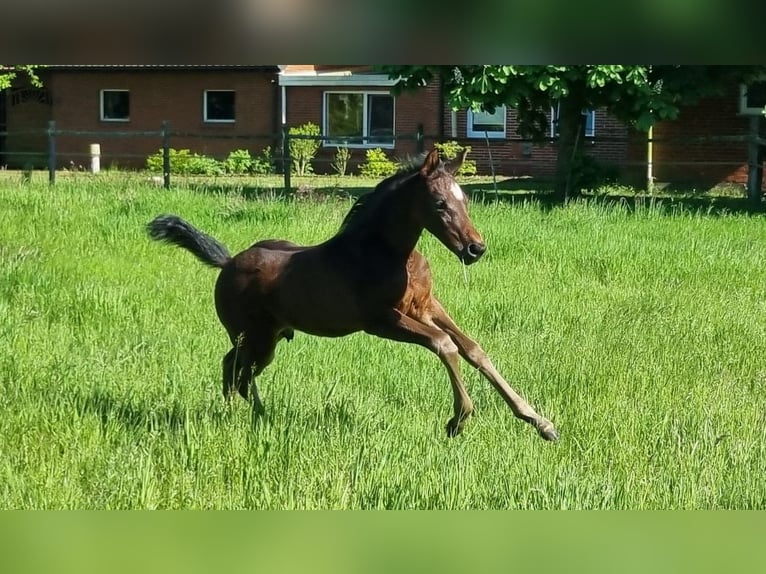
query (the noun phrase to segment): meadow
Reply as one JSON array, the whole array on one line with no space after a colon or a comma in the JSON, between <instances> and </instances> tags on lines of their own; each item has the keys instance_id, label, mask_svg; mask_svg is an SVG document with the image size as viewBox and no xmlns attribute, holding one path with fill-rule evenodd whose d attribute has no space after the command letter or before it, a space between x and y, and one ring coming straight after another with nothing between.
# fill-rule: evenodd
<instances>
[{"instance_id":1,"label":"meadow","mask_svg":"<svg viewBox=\"0 0 766 574\"><path fill-rule=\"evenodd\" d=\"M559 207L531 198L504 201L476 200L470 210L489 247L484 259L467 270L431 236L424 235L419 246L431 261L437 294L460 325L483 346L506 379L561 431L559 443L544 443L529 426L516 419L488 383L465 363L461 366L477 411L460 437L448 439L443 429L452 408L447 373L427 350L360 335L327 340L300 334L278 347L275 361L257 381L268 415L253 428L248 403L238 399L227 405L220 394L220 360L230 346L213 310L212 291L217 272L202 266L187 252L147 240L143 226L158 213L178 213L237 252L260 238L279 237L310 245L333 235L353 200L341 193L317 199L297 199L267 192L256 196L235 185L212 190L188 184L164 191L139 178L63 177L55 186L5 177L0 187L0 508L89 509L185 508L254 509L766 509L766 360L766 221L763 214L689 207L667 200L625 201L579 200Z\"/></svg>"}]
</instances>

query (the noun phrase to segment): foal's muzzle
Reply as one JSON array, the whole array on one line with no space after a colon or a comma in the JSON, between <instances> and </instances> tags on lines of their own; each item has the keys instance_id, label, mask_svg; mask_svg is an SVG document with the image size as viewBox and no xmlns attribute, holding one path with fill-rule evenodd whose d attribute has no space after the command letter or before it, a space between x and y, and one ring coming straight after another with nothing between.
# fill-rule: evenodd
<instances>
[{"instance_id":1,"label":"foal's muzzle","mask_svg":"<svg viewBox=\"0 0 766 574\"><path fill-rule=\"evenodd\" d=\"M486 250L486 247L484 243L476 242L471 242L466 245L461 254L461 258L465 264L469 265L479 260Z\"/></svg>"}]
</instances>

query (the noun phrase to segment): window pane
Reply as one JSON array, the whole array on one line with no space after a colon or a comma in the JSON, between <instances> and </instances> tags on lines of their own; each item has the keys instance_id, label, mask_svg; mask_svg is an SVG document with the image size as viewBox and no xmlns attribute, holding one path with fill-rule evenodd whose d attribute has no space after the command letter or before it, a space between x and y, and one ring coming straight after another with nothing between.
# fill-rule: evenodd
<instances>
[{"instance_id":1,"label":"window pane","mask_svg":"<svg viewBox=\"0 0 766 574\"><path fill-rule=\"evenodd\" d=\"M108 91L106 90L102 92L102 103L103 115L102 119L107 120L125 120L129 119L129 91Z\"/></svg>"},{"instance_id":2,"label":"window pane","mask_svg":"<svg viewBox=\"0 0 766 574\"><path fill-rule=\"evenodd\" d=\"M231 91L205 91L206 110L205 121L233 121L235 118L235 92Z\"/></svg>"},{"instance_id":3,"label":"window pane","mask_svg":"<svg viewBox=\"0 0 766 574\"><path fill-rule=\"evenodd\" d=\"M586 115L586 119L585 136L594 136L594 129L595 113L593 110L589 110Z\"/></svg>"},{"instance_id":4,"label":"window pane","mask_svg":"<svg viewBox=\"0 0 766 574\"><path fill-rule=\"evenodd\" d=\"M327 136L341 136L362 138L363 133L363 108L364 98L363 94L357 93L331 93L326 95L326 120ZM361 143L359 141L350 143Z\"/></svg>"},{"instance_id":5,"label":"window pane","mask_svg":"<svg viewBox=\"0 0 766 574\"><path fill-rule=\"evenodd\" d=\"M762 82L757 82L747 87L746 96L746 107L751 108L763 108L766 104L766 81L760 81Z\"/></svg>"},{"instance_id":6,"label":"window pane","mask_svg":"<svg viewBox=\"0 0 766 574\"><path fill-rule=\"evenodd\" d=\"M391 95L378 94L378 95L368 95L368 143L375 144L392 144L394 132L394 99Z\"/></svg>"},{"instance_id":7,"label":"window pane","mask_svg":"<svg viewBox=\"0 0 766 574\"><path fill-rule=\"evenodd\" d=\"M506 111L504 106L498 106L492 114L483 111L479 112L473 112L473 119L472 130L476 132L503 132L505 129L505 119Z\"/></svg>"}]
</instances>

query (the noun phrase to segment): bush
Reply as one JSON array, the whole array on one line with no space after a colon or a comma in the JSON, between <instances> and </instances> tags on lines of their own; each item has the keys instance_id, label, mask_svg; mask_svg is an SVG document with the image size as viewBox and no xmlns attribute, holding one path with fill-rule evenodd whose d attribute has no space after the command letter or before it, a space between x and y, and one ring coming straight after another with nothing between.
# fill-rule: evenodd
<instances>
[{"instance_id":1,"label":"bush","mask_svg":"<svg viewBox=\"0 0 766 574\"><path fill-rule=\"evenodd\" d=\"M395 173L397 169L397 164L388 158L385 153L381 148L375 148L366 150L366 161L360 165L360 175L373 178L383 177L387 177Z\"/></svg>"},{"instance_id":2,"label":"bush","mask_svg":"<svg viewBox=\"0 0 766 574\"><path fill-rule=\"evenodd\" d=\"M619 178L619 168L612 164L600 161L590 155L584 154L573 165L573 189L593 190L606 185L610 185L616 183Z\"/></svg>"},{"instance_id":3,"label":"bush","mask_svg":"<svg viewBox=\"0 0 766 574\"><path fill-rule=\"evenodd\" d=\"M301 176L313 173L311 162L318 152L320 145L320 141L315 139L291 139L289 143L289 149L292 162L293 172L297 175ZM290 128L288 133L291 135L320 136L321 131L318 125L309 122L301 126Z\"/></svg>"},{"instance_id":4,"label":"bush","mask_svg":"<svg viewBox=\"0 0 766 574\"><path fill-rule=\"evenodd\" d=\"M450 160L454 159L463 152L463 150L471 151L471 146L464 146L453 140L435 144L434 146L440 153L443 160ZM458 170L456 175L461 176L469 176L476 175L477 171L476 161L466 159Z\"/></svg>"},{"instance_id":5,"label":"bush","mask_svg":"<svg viewBox=\"0 0 766 574\"><path fill-rule=\"evenodd\" d=\"M252 173L256 175L268 175L274 173L274 166L271 147L267 146L262 150L261 155L254 158L251 168Z\"/></svg>"},{"instance_id":6,"label":"bush","mask_svg":"<svg viewBox=\"0 0 766 574\"><path fill-rule=\"evenodd\" d=\"M223 167L226 173L240 175L250 172L254 162L248 150L244 149L231 151L223 163Z\"/></svg>"},{"instance_id":7,"label":"bush","mask_svg":"<svg viewBox=\"0 0 766 574\"><path fill-rule=\"evenodd\" d=\"M224 169L222 163L210 157L194 153L187 149L176 150L172 148L169 150L170 172L174 174L185 175L219 175L223 173ZM163 153L161 149L147 158L147 169L154 172L163 172Z\"/></svg>"},{"instance_id":8,"label":"bush","mask_svg":"<svg viewBox=\"0 0 766 574\"><path fill-rule=\"evenodd\" d=\"M346 173L349 161L352 154L347 145L336 147L335 161L330 165L340 176L344 176Z\"/></svg>"}]
</instances>

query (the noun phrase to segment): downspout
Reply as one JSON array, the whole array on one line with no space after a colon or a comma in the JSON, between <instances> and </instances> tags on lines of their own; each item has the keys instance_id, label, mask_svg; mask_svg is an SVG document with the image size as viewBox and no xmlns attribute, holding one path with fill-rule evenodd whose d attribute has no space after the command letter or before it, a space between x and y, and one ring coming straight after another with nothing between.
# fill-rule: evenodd
<instances>
[{"instance_id":1,"label":"downspout","mask_svg":"<svg viewBox=\"0 0 766 574\"><path fill-rule=\"evenodd\" d=\"M280 106L279 95L279 75L277 72L277 76L272 80L273 86L273 104L272 127L272 132L274 135L271 142L272 150L275 150L279 140L279 133L280 129L279 122Z\"/></svg>"},{"instance_id":2,"label":"downspout","mask_svg":"<svg viewBox=\"0 0 766 574\"><path fill-rule=\"evenodd\" d=\"M446 99L445 101L443 81L440 77L439 80L439 123L438 136L441 140L444 138L445 129L444 122L445 124L444 116Z\"/></svg>"},{"instance_id":3,"label":"downspout","mask_svg":"<svg viewBox=\"0 0 766 574\"><path fill-rule=\"evenodd\" d=\"M281 123L279 132L280 134L280 142L282 165L282 170L285 175L286 179L289 179L289 173L290 169L286 155L286 145L285 141L286 133L286 85L281 85ZM285 189L289 189L289 186L285 185Z\"/></svg>"},{"instance_id":4,"label":"downspout","mask_svg":"<svg viewBox=\"0 0 766 574\"><path fill-rule=\"evenodd\" d=\"M281 127L284 127L286 124L286 86L282 84L281 89Z\"/></svg>"},{"instance_id":5,"label":"downspout","mask_svg":"<svg viewBox=\"0 0 766 574\"><path fill-rule=\"evenodd\" d=\"M647 164L646 179L647 191L651 194L653 194L654 185L653 168L653 128L651 125L648 130L647 145Z\"/></svg>"}]
</instances>

